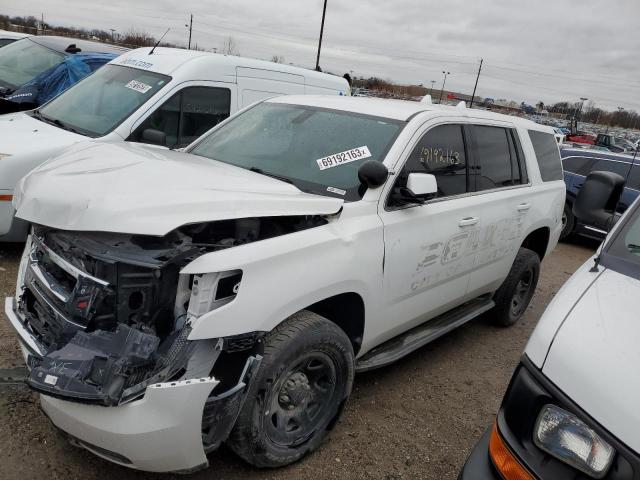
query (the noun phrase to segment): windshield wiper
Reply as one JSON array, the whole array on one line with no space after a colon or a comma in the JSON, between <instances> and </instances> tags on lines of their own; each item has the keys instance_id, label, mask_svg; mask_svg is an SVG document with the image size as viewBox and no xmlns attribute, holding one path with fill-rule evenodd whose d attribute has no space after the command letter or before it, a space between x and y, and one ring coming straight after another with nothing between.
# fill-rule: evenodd
<instances>
[{"instance_id":1,"label":"windshield wiper","mask_svg":"<svg viewBox=\"0 0 640 480\"><path fill-rule=\"evenodd\" d=\"M634 253L640 253L640 245L635 244L631 243L633 244L627 244L627 248Z\"/></svg>"},{"instance_id":2,"label":"windshield wiper","mask_svg":"<svg viewBox=\"0 0 640 480\"><path fill-rule=\"evenodd\" d=\"M268 172L266 172L260 168L256 167L252 167L248 169L253 172L268 176L279 180L290 184L295 185L293 181L294 180L289 179L289 178Z\"/></svg>"},{"instance_id":3,"label":"windshield wiper","mask_svg":"<svg viewBox=\"0 0 640 480\"><path fill-rule=\"evenodd\" d=\"M37 109L32 111L32 115L41 120L45 122L59 127L65 130L70 131L74 133L79 133L77 130L61 121L57 119L53 119L44 115Z\"/></svg>"}]
</instances>

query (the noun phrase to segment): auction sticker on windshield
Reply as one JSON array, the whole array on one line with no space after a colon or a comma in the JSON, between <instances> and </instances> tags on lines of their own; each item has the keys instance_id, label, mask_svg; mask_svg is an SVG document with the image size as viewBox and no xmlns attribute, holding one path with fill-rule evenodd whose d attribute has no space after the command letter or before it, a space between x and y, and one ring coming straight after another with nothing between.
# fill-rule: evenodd
<instances>
[{"instance_id":1,"label":"auction sticker on windshield","mask_svg":"<svg viewBox=\"0 0 640 480\"><path fill-rule=\"evenodd\" d=\"M371 157L371 154L367 146L364 146L352 149L331 155L321 158L316 161L320 170L323 170L334 167L354 161Z\"/></svg>"},{"instance_id":2,"label":"auction sticker on windshield","mask_svg":"<svg viewBox=\"0 0 640 480\"><path fill-rule=\"evenodd\" d=\"M141 93L145 93L150 90L152 86L135 80L131 80L130 82L125 85L125 87L126 87Z\"/></svg>"}]
</instances>

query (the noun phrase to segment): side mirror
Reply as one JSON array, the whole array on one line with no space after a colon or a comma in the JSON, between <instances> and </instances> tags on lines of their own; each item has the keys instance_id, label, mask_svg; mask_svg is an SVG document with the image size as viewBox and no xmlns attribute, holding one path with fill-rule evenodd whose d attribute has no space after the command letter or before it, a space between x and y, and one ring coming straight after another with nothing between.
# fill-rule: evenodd
<instances>
[{"instance_id":1,"label":"side mirror","mask_svg":"<svg viewBox=\"0 0 640 480\"><path fill-rule=\"evenodd\" d=\"M619 200L623 192L625 180L622 176L616 173L604 171L595 171L588 174L584 183L578 193L572 208L572 211L576 218L582 222L603 230L608 231L618 217L615 211Z\"/></svg>"},{"instance_id":2,"label":"side mirror","mask_svg":"<svg viewBox=\"0 0 640 480\"><path fill-rule=\"evenodd\" d=\"M358 177L361 183L366 186L373 189L380 187L385 183L388 176L388 169L383 163L372 160L368 160L361 165L358 170Z\"/></svg>"},{"instance_id":3,"label":"side mirror","mask_svg":"<svg viewBox=\"0 0 640 480\"><path fill-rule=\"evenodd\" d=\"M144 143L148 143L156 145L166 146L166 136L165 132L159 130L153 129L146 129L142 132L141 141Z\"/></svg>"},{"instance_id":4,"label":"side mirror","mask_svg":"<svg viewBox=\"0 0 640 480\"><path fill-rule=\"evenodd\" d=\"M410 173L408 176L406 187L412 194L419 198L428 197L437 194L438 188L435 176L431 174L421 173Z\"/></svg>"}]
</instances>

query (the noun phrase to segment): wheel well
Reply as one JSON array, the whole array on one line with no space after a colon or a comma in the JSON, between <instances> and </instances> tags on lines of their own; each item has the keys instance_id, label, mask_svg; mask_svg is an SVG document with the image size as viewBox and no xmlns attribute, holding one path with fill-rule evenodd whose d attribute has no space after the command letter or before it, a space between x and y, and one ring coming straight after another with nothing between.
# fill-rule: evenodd
<instances>
[{"instance_id":1,"label":"wheel well","mask_svg":"<svg viewBox=\"0 0 640 480\"><path fill-rule=\"evenodd\" d=\"M318 302L306 308L306 309L324 317L338 325L346 334L351 342L356 355L361 347L364 328L365 316L364 302L359 294L351 292L337 295Z\"/></svg>"},{"instance_id":2,"label":"wheel well","mask_svg":"<svg viewBox=\"0 0 640 480\"><path fill-rule=\"evenodd\" d=\"M550 229L546 227L542 227L531 232L524 240L521 247L526 248L533 251L538 254L541 261L542 261L545 255L548 245L550 233Z\"/></svg>"}]
</instances>

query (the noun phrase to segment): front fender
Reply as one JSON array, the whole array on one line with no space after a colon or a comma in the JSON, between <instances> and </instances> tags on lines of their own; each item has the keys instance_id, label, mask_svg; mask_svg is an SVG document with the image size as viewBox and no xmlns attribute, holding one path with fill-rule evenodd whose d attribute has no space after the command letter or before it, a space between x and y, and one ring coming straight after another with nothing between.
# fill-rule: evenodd
<instances>
[{"instance_id":1,"label":"front fender","mask_svg":"<svg viewBox=\"0 0 640 480\"><path fill-rule=\"evenodd\" d=\"M181 274L199 274L242 269L243 275L237 295L233 301L201 316L193 322L190 340L229 336L254 331L269 331L291 315L319 301L342 293L353 292L361 296L366 306L374 305L382 284L382 263L384 250L381 221L377 215L336 221L327 225L204 255L196 259L182 270Z\"/></svg>"}]
</instances>

